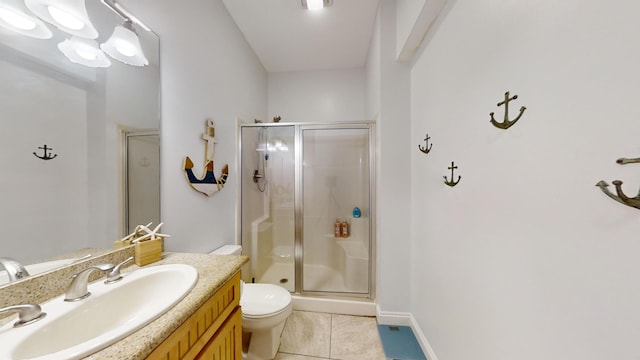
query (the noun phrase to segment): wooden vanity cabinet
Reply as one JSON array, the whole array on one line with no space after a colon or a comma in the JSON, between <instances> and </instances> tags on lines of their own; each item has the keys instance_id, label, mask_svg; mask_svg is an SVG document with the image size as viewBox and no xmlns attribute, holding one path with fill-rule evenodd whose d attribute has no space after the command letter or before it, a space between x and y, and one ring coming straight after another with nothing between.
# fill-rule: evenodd
<instances>
[{"instance_id":1,"label":"wooden vanity cabinet","mask_svg":"<svg viewBox=\"0 0 640 360\"><path fill-rule=\"evenodd\" d=\"M162 343L145 359L152 360L160 359L173 360L194 359L221 360L242 360L242 318L239 304L240 296L240 273L238 272L228 281L191 316Z\"/></svg>"}]
</instances>

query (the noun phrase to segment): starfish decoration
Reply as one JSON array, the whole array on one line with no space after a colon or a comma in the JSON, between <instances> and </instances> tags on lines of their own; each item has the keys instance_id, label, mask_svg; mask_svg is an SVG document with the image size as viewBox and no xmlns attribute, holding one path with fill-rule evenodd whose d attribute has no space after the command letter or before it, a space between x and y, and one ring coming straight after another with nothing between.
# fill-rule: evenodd
<instances>
[{"instance_id":1,"label":"starfish decoration","mask_svg":"<svg viewBox=\"0 0 640 360\"><path fill-rule=\"evenodd\" d=\"M125 242L129 241L132 243L143 241L148 239L150 240L154 240L158 238L169 237L171 235L158 233L159 230L163 223L161 223L152 230L148 229L152 224L151 222L146 225L137 225L133 232L120 240L121 242Z\"/></svg>"},{"instance_id":2,"label":"starfish decoration","mask_svg":"<svg viewBox=\"0 0 640 360\"><path fill-rule=\"evenodd\" d=\"M135 243L149 239L150 240L155 240L159 238L170 237L170 235L166 234L158 233L159 230L163 224L163 223L158 224L153 230L148 229L151 224L143 225L139 225L139 226L146 234L132 240L132 243Z\"/></svg>"}]
</instances>

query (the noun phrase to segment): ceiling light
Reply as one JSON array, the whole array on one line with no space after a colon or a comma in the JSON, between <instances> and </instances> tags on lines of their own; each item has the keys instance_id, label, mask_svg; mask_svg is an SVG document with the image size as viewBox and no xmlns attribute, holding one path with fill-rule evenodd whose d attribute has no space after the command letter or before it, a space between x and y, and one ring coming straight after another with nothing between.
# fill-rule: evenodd
<instances>
[{"instance_id":1,"label":"ceiling light","mask_svg":"<svg viewBox=\"0 0 640 360\"><path fill-rule=\"evenodd\" d=\"M115 59L129 65L138 66L144 66L149 64L149 63L143 52L139 39L133 27L133 23L129 20L125 22L123 26L116 26L110 38L104 43L100 45L100 48L110 56Z\"/></svg>"},{"instance_id":2,"label":"ceiling light","mask_svg":"<svg viewBox=\"0 0 640 360\"><path fill-rule=\"evenodd\" d=\"M322 9L322 8L331 6L333 1L331 0L302 0L302 5L304 9L311 10L317 10Z\"/></svg>"},{"instance_id":3,"label":"ceiling light","mask_svg":"<svg viewBox=\"0 0 640 360\"><path fill-rule=\"evenodd\" d=\"M0 26L27 36L40 39L47 39L52 37L52 33L44 23L36 17L32 15L24 5L24 2L19 0L0 0Z\"/></svg>"},{"instance_id":4,"label":"ceiling light","mask_svg":"<svg viewBox=\"0 0 640 360\"><path fill-rule=\"evenodd\" d=\"M87 13L85 4L85 0L25 0L26 6L43 20L52 24L61 30L72 35L90 39L94 39L98 37L98 33L92 24Z\"/></svg>"},{"instance_id":5,"label":"ceiling light","mask_svg":"<svg viewBox=\"0 0 640 360\"><path fill-rule=\"evenodd\" d=\"M112 64L100 48L95 40L72 36L72 37L58 44L58 48L71 62L94 68L101 68L108 67Z\"/></svg>"}]
</instances>

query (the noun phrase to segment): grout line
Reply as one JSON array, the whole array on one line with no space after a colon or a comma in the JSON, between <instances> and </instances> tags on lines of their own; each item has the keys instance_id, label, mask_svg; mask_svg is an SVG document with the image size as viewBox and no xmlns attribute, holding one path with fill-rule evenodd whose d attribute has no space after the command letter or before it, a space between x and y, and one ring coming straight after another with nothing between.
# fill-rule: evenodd
<instances>
[{"instance_id":1,"label":"grout line","mask_svg":"<svg viewBox=\"0 0 640 360\"><path fill-rule=\"evenodd\" d=\"M331 314L329 332L329 358L331 358L332 354L331 349L332 351L332 344L333 340L332 336L333 322L334 314Z\"/></svg>"}]
</instances>

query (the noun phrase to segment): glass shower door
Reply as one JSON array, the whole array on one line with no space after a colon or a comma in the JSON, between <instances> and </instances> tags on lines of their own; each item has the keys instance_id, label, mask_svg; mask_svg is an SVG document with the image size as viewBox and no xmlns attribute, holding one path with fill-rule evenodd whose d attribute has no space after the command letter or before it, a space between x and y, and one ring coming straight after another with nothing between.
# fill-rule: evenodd
<instances>
[{"instance_id":1,"label":"glass shower door","mask_svg":"<svg viewBox=\"0 0 640 360\"><path fill-rule=\"evenodd\" d=\"M323 128L303 127L301 133L302 160L301 173L302 194L301 198L302 214L302 264L299 270L302 274L302 292L319 292L368 294L370 283L370 223L371 163L370 128Z\"/></svg>"},{"instance_id":2,"label":"glass shower door","mask_svg":"<svg viewBox=\"0 0 640 360\"><path fill-rule=\"evenodd\" d=\"M243 126L241 130L241 165L242 192L241 207L241 240L244 254L250 256L250 272L243 271L242 277L245 282L256 282L277 284L292 292L295 291L295 274L294 253L295 231L294 190L295 177L294 136L294 126Z\"/></svg>"}]
</instances>

